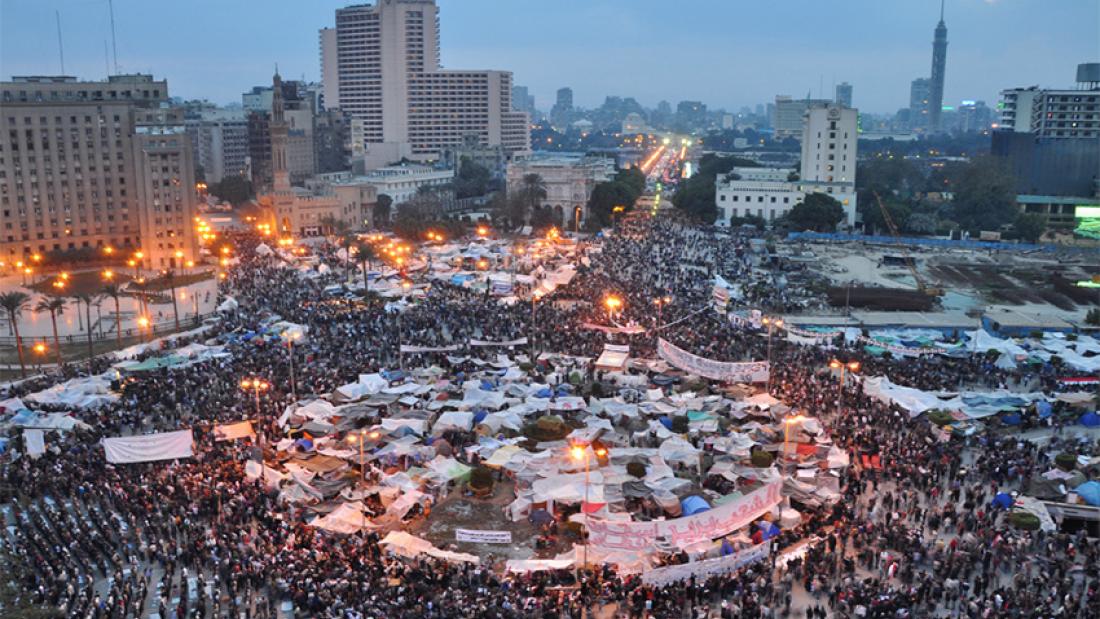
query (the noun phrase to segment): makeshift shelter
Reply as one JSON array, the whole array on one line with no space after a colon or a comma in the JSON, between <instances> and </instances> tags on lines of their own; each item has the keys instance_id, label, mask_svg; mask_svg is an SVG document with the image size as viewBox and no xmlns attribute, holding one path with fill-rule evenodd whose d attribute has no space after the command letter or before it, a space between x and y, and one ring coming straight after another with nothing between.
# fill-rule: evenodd
<instances>
[{"instance_id":1,"label":"makeshift shelter","mask_svg":"<svg viewBox=\"0 0 1100 619\"><path fill-rule=\"evenodd\" d=\"M1094 481L1088 481L1076 487L1075 491L1080 498L1087 504L1100 507L1100 482Z\"/></svg>"},{"instance_id":2,"label":"makeshift shelter","mask_svg":"<svg viewBox=\"0 0 1100 619\"><path fill-rule=\"evenodd\" d=\"M705 499L697 495L691 495L681 500L681 512L683 516L690 516L710 509L710 506Z\"/></svg>"},{"instance_id":3,"label":"makeshift shelter","mask_svg":"<svg viewBox=\"0 0 1100 619\"><path fill-rule=\"evenodd\" d=\"M614 372L620 372L625 371L629 358L629 345L621 345L605 344L604 349L596 362L595 369L599 371Z\"/></svg>"},{"instance_id":4,"label":"makeshift shelter","mask_svg":"<svg viewBox=\"0 0 1100 619\"><path fill-rule=\"evenodd\" d=\"M1080 424L1087 427L1096 427L1100 426L1100 415L1096 412L1086 412L1079 419Z\"/></svg>"}]
</instances>

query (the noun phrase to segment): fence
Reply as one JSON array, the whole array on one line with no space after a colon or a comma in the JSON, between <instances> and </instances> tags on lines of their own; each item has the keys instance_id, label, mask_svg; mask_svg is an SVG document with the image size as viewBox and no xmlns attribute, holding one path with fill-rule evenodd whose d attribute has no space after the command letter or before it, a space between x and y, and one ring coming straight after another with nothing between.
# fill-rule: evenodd
<instances>
[{"instance_id":1,"label":"fence","mask_svg":"<svg viewBox=\"0 0 1100 619\"><path fill-rule=\"evenodd\" d=\"M1096 248L1075 247L1059 245L1003 242L972 240L956 240L936 238L910 237L896 237L881 235L866 235L843 233L789 232L786 240L793 241L860 242L871 244L894 245L902 244L950 249L1030 251L1042 251L1047 252L1056 251L1079 252L1084 251L1095 252Z\"/></svg>"},{"instance_id":2,"label":"fence","mask_svg":"<svg viewBox=\"0 0 1100 619\"><path fill-rule=\"evenodd\" d=\"M148 340L177 331L175 319L168 319L151 325L145 328L122 328L121 333L122 340L130 340L136 338L140 340ZM203 314L181 317L179 322L180 330L184 330L200 326L205 319L216 315L216 311ZM101 326L97 329L92 330L92 340L93 344L116 340L118 334L115 328L106 329ZM63 335L59 335L59 340L62 346L69 345L86 345L88 337L86 332ZM54 341L52 333L47 335L33 337L21 336L25 349L32 346L37 342L45 342L48 346L52 346ZM14 335L0 336L0 348L16 348L16 342Z\"/></svg>"}]
</instances>

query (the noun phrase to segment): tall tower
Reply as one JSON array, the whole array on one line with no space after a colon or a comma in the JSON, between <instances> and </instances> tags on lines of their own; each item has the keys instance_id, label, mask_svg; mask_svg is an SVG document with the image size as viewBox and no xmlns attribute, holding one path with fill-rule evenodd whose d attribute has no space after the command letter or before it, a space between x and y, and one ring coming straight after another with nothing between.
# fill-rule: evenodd
<instances>
[{"instance_id":1,"label":"tall tower","mask_svg":"<svg viewBox=\"0 0 1100 619\"><path fill-rule=\"evenodd\" d=\"M290 189L290 184L287 160L287 151L288 129L285 119L283 94L281 78L277 71L273 78L272 113L270 125L270 136L272 156L273 186L275 193L286 191Z\"/></svg>"},{"instance_id":2,"label":"tall tower","mask_svg":"<svg viewBox=\"0 0 1100 619\"><path fill-rule=\"evenodd\" d=\"M947 29L943 18L944 4L941 0L941 16L935 30L933 49L931 79L929 102L929 127L931 132L937 132L941 130L941 119L943 99L947 45Z\"/></svg>"}]
</instances>

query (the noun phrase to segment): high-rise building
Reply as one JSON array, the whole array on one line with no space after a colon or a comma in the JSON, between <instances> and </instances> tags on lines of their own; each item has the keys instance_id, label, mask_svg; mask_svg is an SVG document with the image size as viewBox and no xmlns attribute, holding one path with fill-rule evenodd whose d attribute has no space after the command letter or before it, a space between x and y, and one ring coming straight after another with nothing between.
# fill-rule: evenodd
<instances>
[{"instance_id":1,"label":"high-rise building","mask_svg":"<svg viewBox=\"0 0 1100 619\"><path fill-rule=\"evenodd\" d=\"M853 88L852 85L847 82L843 82L835 86L835 101L836 103L845 107L852 107Z\"/></svg>"},{"instance_id":2,"label":"high-rise building","mask_svg":"<svg viewBox=\"0 0 1100 619\"><path fill-rule=\"evenodd\" d=\"M337 30L333 28L321 28L319 36L322 83L322 97L323 109L339 109L339 70L337 40Z\"/></svg>"},{"instance_id":3,"label":"high-rise building","mask_svg":"<svg viewBox=\"0 0 1100 619\"><path fill-rule=\"evenodd\" d=\"M803 131L805 113L811 106L820 105L827 105L834 102L824 99L811 99L808 94L806 99L794 99L786 95L778 95L775 100L774 113L772 120L772 126L775 139L780 140L790 138L801 139Z\"/></svg>"},{"instance_id":4,"label":"high-rise building","mask_svg":"<svg viewBox=\"0 0 1100 619\"><path fill-rule=\"evenodd\" d=\"M510 153L527 154L530 150L530 133L526 114L511 110L512 73L495 70L443 70L440 65L438 8L434 0L382 0L373 4L350 6L336 11L335 44L331 34L321 33L322 71L329 92L335 79L339 107L361 123L368 158L384 163L406 149L415 160L437 160L444 150L461 145L465 136L474 133L484 145L500 145ZM333 47L337 56L334 64L330 59Z\"/></svg>"},{"instance_id":5,"label":"high-rise building","mask_svg":"<svg viewBox=\"0 0 1100 619\"><path fill-rule=\"evenodd\" d=\"M943 17L943 0L941 0L941 12L940 19L935 29L928 105L929 111L928 117L929 129L933 132L938 132L942 130L942 108L943 104L947 46L947 30Z\"/></svg>"},{"instance_id":6,"label":"high-rise building","mask_svg":"<svg viewBox=\"0 0 1100 619\"><path fill-rule=\"evenodd\" d=\"M691 129L700 128L706 123L707 106L700 101L680 101L677 106L676 113L676 122L678 126L683 129Z\"/></svg>"},{"instance_id":7,"label":"high-rise building","mask_svg":"<svg viewBox=\"0 0 1100 619\"><path fill-rule=\"evenodd\" d=\"M186 119L187 128L193 147L195 165L202 168L205 182L209 184L220 182L226 176L248 176L249 145L248 122L245 111L241 109L206 108Z\"/></svg>"},{"instance_id":8,"label":"high-rise building","mask_svg":"<svg viewBox=\"0 0 1100 619\"><path fill-rule=\"evenodd\" d=\"M929 78L917 78L911 81L909 113L909 124L911 129L917 130L927 128L929 124L930 97L931 83Z\"/></svg>"},{"instance_id":9,"label":"high-rise building","mask_svg":"<svg viewBox=\"0 0 1100 619\"><path fill-rule=\"evenodd\" d=\"M183 109L168 107L167 82L139 74L110 76L107 81L91 82L65 76L16 77L0 86L0 256L10 263L37 254L101 247L142 249L146 268L176 268L198 257L193 222L197 202L191 141L187 136Z\"/></svg>"},{"instance_id":10,"label":"high-rise building","mask_svg":"<svg viewBox=\"0 0 1100 619\"><path fill-rule=\"evenodd\" d=\"M512 87L512 110L527 113L529 117L533 119L536 113L535 106L535 100L533 96L529 94L529 89L525 86L517 86Z\"/></svg>"},{"instance_id":11,"label":"high-rise building","mask_svg":"<svg viewBox=\"0 0 1100 619\"><path fill-rule=\"evenodd\" d=\"M564 87L557 90L555 103L551 109L550 114L550 121L555 127L562 128L566 128L572 120L573 106L573 90L568 87Z\"/></svg>"},{"instance_id":12,"label":"high-rise building","mask_svg":"<svg viewBox=\"0 0 1100 619\"><path fill-rule=\"evenodd\" d=\"M1077 67L1077 87L1073 89L1042 89L1035 87L1002 90L1000 128L1033 133L1038 137L1063 138L1086 138L1100 136L1100 63L1082 63Z\"/></svg>"},{"instance_id":13,"label":"high-rise building","mask_svg":"<svg viewBox=\"0 0 1100 619\"><path fill-rule=\"evenodd\" d=\"M323 100L322 90L300 81L289 80L280 82L285 119L288 125L288 169L292 183L299 184L317 172L315 128L319 100ZM260 175L255 185L258 189L267 188L273 180L265 165L268 159L266 152L270 145L264 123L265 114L269 119L273 104L273 87L258 86L241 95L243 106L253 117L248 124L250 131L255 131L256 135L250 137L250 148L254 150L252 165L253 173Z\"/></svg>"}]
</instances>

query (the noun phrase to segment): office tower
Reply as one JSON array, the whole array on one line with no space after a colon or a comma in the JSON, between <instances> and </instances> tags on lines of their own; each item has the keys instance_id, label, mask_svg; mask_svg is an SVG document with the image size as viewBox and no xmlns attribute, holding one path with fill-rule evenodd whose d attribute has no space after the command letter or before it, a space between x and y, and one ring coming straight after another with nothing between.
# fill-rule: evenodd
<instances>
[{"instance_id":1,"label":"office tower","mask_svg":"<svg viewBox=\"0 0 1100 619\"><path fill-rule=\"evenodd\" d=\"M699 101L680 101L677 106L676 113L676 121L678 128L685 129L701 128L705 123L707 110L706 105Z\"/></svg>"},{"instance_id":2,"label":"office tower","mask_svg":"<svg viewBox=\"0 0 1100 619\"><path fill-rule=\"evenodd\" d=\"M322 96L324 109L339 109L339 68L337 46L337 30L333 28L321 28L319 35L320 54L321 60Z\"/></svg>"},{"instance_id":3,"label":"office tower","mask_svg":"<svg viewBox=\"0 0 1100 619\"><path fill-rule=\"evenodd\" d=\"M1077 66L1077 86L1072 89L1041 89L1037 87L1007 89L1002 92L1000 127L1014 131L1034 133L1037 137L1052 138L1087 138L1100 136L1100 63L1082 63Z\"/></svg>"},{"instance_id":4,"label":"office tower","mask_svg":"<svg viewBox=\"0 0 1100 619\"><path fill-rule=\"evenodd\" d=\"M928 78L916 78L911 83L909 112L909 121L911 129L926 129L929 125L930 96L931 83Z\"/></svg>"},{"instance_id":5,"label":"office tower","mask_svg":"<svg viewBox=\"0 0 1100 619\"><path fill-rule=\"evenodd\" d=\"M535 100L533 96L529 94L529 89L525 86L517 86L512 87L512 109L515 111L524 112L528 114L530 118L534 118L536 113L535 106Z\"/></svg>"},{"instance_id":6,"label":"office tower","mask_svg":"<svg viewBox=\"0 0 1100 619\"><path fill-rule=\"evenodd\" d=\"M935 30L933 46L932 66L928 104L928 119L929 127L932 132L938 132L942 130L941 124L947 48L947 30L943 18L943 0L941 0L941 16Z\"/></svg>"},{"instance_id":7,"label":"office tower","mask_svg":"<svg viewBox=\"0 0 1100 619\"><path fill-rule=\"evenodd\" d=\"M556 101L550 112L550 122L556 127L565 129L572 119L573 107L573 92L571 88L567 87L559 88L556 94Z\"/></svg>"},{"instance_id":8,"label":"office tower","mask_svg":"<svg viewBox=\"0 0 1100 619\"><path fill-rule=\"evenodd\" d=\"M780 140L790 138L801 139L803 133L804 117L806 110L815 105L827 105L834 102L830 100L806 98L802 99L794 99L786 95L778 95L775 100L772 124L775 139Z\"/></svg>"},{"instance_id":9,"label":"office tower","mask_svg":"<svg viewBox=\"0 0 1100 619\"><path fill-rule=\"evenodd\" d=\"M193 156L182 109L168 107L167 84L148 75L112 75L106 81L92 82L65 76L16 77L0 84L0 257L7 261L23 260L31 255L103 247L143 251L146 268L177 268L198 257L193 224L196 200Z\"/></svg>"},{"instance_id":10,"label":"office tower","mask_svg":"<svg viewBox=\"0 0 1100 619\"><path fill-rule=\"evenodd\" d=\"M501 146L510 153L526 154L531 149L527 114L511 110L512 75L509 71L441 69L440 62L438 8L434 0L384 0L374 4L350 6L336 11L335 47L330 34L321 33L322 56L330 59L333 46L336 52L335 68L339 107L361 123L368 156L381 163L397 160L404 156L425 161L438 159L443 151L461 145L465 136L474 133L485 146ZM324 80L332 85L333 61L322 65Z\"/></svg>"},{"instance_id":11,"label":"office tower","mask_svg":"<svg viewBox=\"0 0 1100 619\"><path fill-rule=\"evenodd\" d=\"M567 112L572 111L573 107L573 92L571 88L567 87L563 87L558 90L556 94L556 106L561 110Z\"/></svg>"},{"instance_id":12,"label":"office tower","mask_svg":"<svg viewBox=\"0 0 1100 619\"><path fill-rule=\"evenodd\" d=\"M843 82L835 86L835 102L845 107L852 107L853 86L846 82Z\"/></svg>"},{"instance_id":13,"label":"office tower","mask_svg":"<svg viewBox=\"0 0 1100 619\"><path fill-rule=\"evenodd\" d=\"M247 176L249 149L248 121L245 111L241 109L207 108L194 113L186 121L188 133L191 138L195 165L203 169L205 182L211 184L219 182L226 176Z\"/></svg>"}]
</instances>

